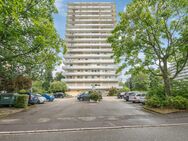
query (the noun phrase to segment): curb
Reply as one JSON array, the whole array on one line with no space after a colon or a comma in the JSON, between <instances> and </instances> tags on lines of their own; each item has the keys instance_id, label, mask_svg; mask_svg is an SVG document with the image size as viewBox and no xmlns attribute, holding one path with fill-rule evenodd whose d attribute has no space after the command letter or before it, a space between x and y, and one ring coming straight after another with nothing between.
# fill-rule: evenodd
<instances>
[{"instance_id":1,"label":"curb","mask_svg":"<svg viewBox=\"0 0 188 141\"><path fill-rule=\"evenodd\" d=\"M8 131L0 132L0 135L5 135L10 134L8 135L15 134L29 134L42 133L57 132L69 132L88 131L103 130L116 129L120 129L135 128L139 128L160 127L166 127L181 126L188 126L188 123L176 123L174 124L166 124L150 125L140 125L126 126L122 126L106 127L99 127L83 128L77 128L63 129L59 129L43 130L38 130L22 131Z\"/></svg>"}]
</instances>

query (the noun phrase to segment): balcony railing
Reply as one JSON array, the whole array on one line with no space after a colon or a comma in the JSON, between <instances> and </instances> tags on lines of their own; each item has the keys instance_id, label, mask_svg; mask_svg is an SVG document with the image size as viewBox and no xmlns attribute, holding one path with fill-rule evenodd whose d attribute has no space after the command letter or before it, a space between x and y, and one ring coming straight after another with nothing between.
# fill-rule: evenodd
<instances>
[{"instance_id":1,"label":"balcony railing","mask_svg":"<svg viewBox=\"0 0 188 141\"><path fill-rule=\"evenodd\" d=\"M109 58L110 59L112 55L113 54L103 54L105 55L101 54L97 55L98 54L87 54L75 55L71 55L68 54L64 55L65 60L66 59L71 58L69 59L76 58Z\"/></svg>"},{"instance_id":2,"label":"balcony railing","mask_svg":"<svg viewBox=\"0 0 188 141\"><path fill-rule=\"evenodd\" d=\"M68 49L68 52L72 53L79 52L99 52L100 53L101 52L112 53L112 49Z\"/></svg>"},{"instance_id":3,"label":"balcony railing","mask_svg":"<svg viewBox=\"0 0 188 141\"><path fill-rule=\"evenodd\" d=\"M63 61L65 65L66 64L92 64L98 62L96 63L103 64L112 64L110 63L114 64L114 60L112 59L104 60L97 59L93 60L79 60L71 61L73 60L69 61L71 60L65 60Z\"/></svg>"},{"instance_id":4,"label":"balcony railing","mask_svg":"<svg viewBox=\"0 0 188 141\"><path fill-rule=\"evenodd\" d=\"M92 70L90 69L94 70L92 69L98 70L96 69L101 70L116 70L117 68L118 67L114 65L108 66L93 66L89 65L91 66L63 66L63 69L66 70L82 70L80 69L85 70Z\"/></svg>"},{"instance_id":5,"label":"balcony railing","mask_svg":"<svg viewBox=\"0 0 188 141\"><path fill-rule=\"evenodd\" d=\"M97 72L79 72L71 73L67 72L63 74L66 76L100 76L98 75L103 76L117 76L117 73L116 75L115 71L112 73L105 72L101 72L95 73Z\"/></svg>"},{"instance_id":6,"label":"balcony railing","mask_svg":"<svg viewBox=\"0 0 188 141\"><path fill-rule=\"evenodd\" d=\"M118 79L65 79L62 81L69 82L118 82Z\"/></svg>"},{"instance_id":7,"label":"balcony railing","mask_svg":"<svg viewBox=\"0 0 188 141\"><path fill-rule=\"evenodd\" d=\"M72 44L67 44L68 47L87 47L85 46L92 47L101 47L106 46L107 47L111 47L111 44L107 43L101 44L98 43L98 44L91 43L93 44L85 43L86 44L82 43L76 43Z\"/></svg>"},{"instance_id":8,"label":"balcony railing","mask_svg":"<svg viewBox=\"0 0 188 141\"><path fill-rule=\"evenodd\" d=\"M74 33L70 34L72 33L68 33L67 32L66 37L89 37L87 36L92 37L104 37L106 38L112 35L109 33Z\"/></svg>"}]
</instances>

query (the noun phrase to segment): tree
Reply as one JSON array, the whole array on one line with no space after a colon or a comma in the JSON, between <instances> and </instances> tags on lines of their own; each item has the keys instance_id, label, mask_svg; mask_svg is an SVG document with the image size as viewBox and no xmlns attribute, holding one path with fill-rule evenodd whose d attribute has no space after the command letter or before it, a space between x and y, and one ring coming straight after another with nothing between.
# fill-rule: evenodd
<instances>
[{"instance_id":1,"label":"tree","mask_svg":"<svg viewBox=\"0 0 188 141\"><path fill-rule=\"evenodd\" d=\"M15 82L14 86L17 91L22 90L29 90L32 86L32 80L30 78L23 76L19 76L15 79L14 84Z\"/></svg>"},{"instance_id":2,"label":"tree","mask_svg":"<svg viewBox=\"0 0 188 141\"><path fill-rule=\"evenodd\" d=\"M55 81L50 84L50 88L51 92L65 92L67 90L67 86L65 82L59 81Z\"/></svg>"},{"instance_id":3,"label":"tree","mask_svg":"<svg viewBox=\"0 0 188 141\"><path fill-rule=\"evenodd\" d=\"M42 85L43 85L43 82L41 81L34 81L32 84L32 92L37 93L44 93L45 91Z\"/></svg>"},{"instance_id":4,"label":"tree","mask_svg":"<svg viewBox=\"0 0 188 141\"><path fill-rule=\"evenodd\" d=\"M54 80L59 81L60 81L64 78L65 78L62 73L63 72L57 72L55 75L55 76Z\"/></svg>"},{"instance_id":5,"label":"tree","mask_svg":"<svg viewBox=\"0 0 188 141\"><path fill-rule=\"evenodd\" d=\"M139 73L131 76L132 78L133 91L134 90L143 91L147 91L149 86L149 78L147 74L141 73Z\"/></svg>"},{"instance_id":6,"label":"tree","mask_svg":"<svg viewBox=\"0 0 188 141\"><path fill-rule=\"evenodd\" d=\"M118 63L123 61L123 65L117 70L120 71L127 66L131 66L135 70L143 70L147 69L152 73L157 76L161 76L163 79L165 90L166 97L167 96L171 95L171 82L182 70L185 66L188 61L188 16L187 18L188 10L188 0L180 0L176 1L172 0L133 0L126 8L125 12L119 14L121 19L113 31L111 36L108 40L112 45L115 61ZM175 74L171 76L168 66L170 62L174 64L175 70ZM157 67L160 71L157 73L152 69Z\"/></svg>"},{"instance_id":7,"label":"tree","mask_svg":"<svg viewBox=\"0 0 188 141\"><path fill-rule=\"evenodd\" d=\"M0 74L4 74L5 77L11 79L17 76L26 74L26 75L30 76L35 79L39 77L44 73L47 68L52 68L61 61L61 58L57 55L62 52L62 47L66 47L63 41L59 36L56 31L54 27L53 20L53 14L58 12L54 4L55 0L0 0L0 60ZM67 50L64 48L65 52Z\"/></svg>"}]
</instances>

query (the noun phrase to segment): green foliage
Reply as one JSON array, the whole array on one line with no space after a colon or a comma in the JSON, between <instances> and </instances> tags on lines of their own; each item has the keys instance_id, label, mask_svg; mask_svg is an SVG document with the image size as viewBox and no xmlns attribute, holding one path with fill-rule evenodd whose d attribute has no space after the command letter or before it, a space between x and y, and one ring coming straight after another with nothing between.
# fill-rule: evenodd
<instances>
[{"instance_id":1,"label":"green foliage","mask_svg":"<svg viewBox=\"0 0 188 141\"><path fill-rule=\"evenodd\" d=\"M55 81L51 83L50 86L50 91L53 92L65 92L67 90L67 86L65 82L59 81Z\"/></svg>"},{"instance_id":2,"label":"green foliage","mask_svg":"<svg viewBox=\"0 0 188 141\"><path fill-rule=\"evenodd\" d=\"M121 67L117 70L120 71L130 65L131 70L143 71L147 69L147 70L151 72L157 76L161 76L163 80L166 95L171 95L170 80L175 78L180 71L184 68L186 63L188 59L188 43L187 45L188 37L188 27L187 23L188 5L188 0L180 0L176 1L170 0L134 0L126 6L126 11L120 14L120 21L112 32L112 36L107 39L112 45L115 61L118 63L123 62ZM167 67L168 62L173 62L176 71L173 76L169 73L168 66ZM154 65L158 67L159 71L154 71L153 67Z\"/></svg>"},{"instance_id":3,"label":"green foliage","mask_svg":"<svg viewBox=\"0 0 188 141\"><path fill-rule=\"evenodd\" d=\"M159 85L161 86L155 87L150 88L150 89L147 94L148 97L150 97L154 96L159 97L159 98L164 100L165 98L164 86L163 85Z\"/></svg>"},{"instance_id":4,"label":"green foliage","mask_svg":"<svg viewBox=\"0 0 188 141\"><path fill-rule=\"evenodd\" d=\"M32 78L37 78L43 76L46 71L44 70L53 69L54 66L60 63L61 59L58 55L59 53L63 53L61 49L65 47L65 43L58 35L54 26L53 19L53 14L57 12L55 5L55 0L14 0L10 0L6 1L0 0L0 62L0 74L4 75L5 79L11 79L16 77L20 75L26 75Z\"/></svg>"},{"instance_id":5,"label":"green foliage","mask_svg":"<svg viewBox=\"0 0 188 141\"><path fill-rule=\"evenodd\" d=\"M148 98L146 102L146 105L153 108L160 108L164 106L164 102L163 104L164 100L157 96L152 96Z\"/></svg>"},{"instance_id":6,"label":"green foliage","mask_svg":"<svg viewBox=\"0 0 188 141\"><path fill-rule=\"evenodd\" d=\"M14 107L15 106L17 108L27 108L28 104L28 102L29 96L24 94L18 94L20 95L16 95L16 99Z\"/></svg>"},{"instance_id":7,"label":"green foliage","mask_svg":"<svg viewBox=\"0 0 188 141\"><path fill-rule=\"evenodd\" d=\"M118 93L119 92L117 88L113 87L109 89L108 96L116 96Z\"/></svg>"},{"instance_id":8,"label":"green foliage","mask_svg":"<svg viewBox=\"0 0 188 141\"><path fill-rule=\"evenodd\" d=\"M63 72L57 72L54 79L56 81L60 81L64 78L65 78L62 73Z\"/></svg>"},{"instance_id":9,"label":"green foliage","mask_svg":"<svg viewBox=\"0 0 188 141\"><path fill-rule=\"evenodd\" d=\"M174 96L176 97L171 97L167 98L166 102L167 101L166 103L168 104L166 106L178 109L188 109L188 99L185 98L181 96Z\"/></svg>"},{"instance_id":10,"label":"green foliage","mask_svg":"<svg viewBox=\"0 0 188 141\"><path fill-rule=\"evenodd\" d=\"M148 90L149 82L148 75L143 73L138 73L133 75L132 76L133 90L138 91L147 91Z\"/></svg>"},{"instance_id":11,"label":"green foliage","mask_svg":"<svg viewBox=\"0 0 188 141\"><path fill-rule=\"evenodd\" d=\"M27 90L29 90L32 86L32 80L30 78L22 76L20 76L16 77L16 79L14 81L15 85L14 85L16 90L20 91L18 90L24 90L22 89Z\"/></svg>"},{"instance_id":12,"label":"green foliage","mask_svg":"<svg viewBox=\"0 0 188 141\"><path fill-rule=\"evenodd\" d=\"M14 92L14 91L18 92L19 90L23 90L23 89L27 91L31 88L32 84L32 82L30 78L28 77L23 76L19 76L14 79L5 79L1 82L0 83L1 87L0 85L0 90L4 90L8 92Z\"/></svg>"},{"instance_id":13,"label":"green foliage","mask_svg":"<svg viewBox=\"0 0 188 141\"><path fill-rule=\"evenodd\" d=\"M119 91L122 92L127 92L131 90L126 86L125 86Z\"/></svg>"},{"instance_id":14,"label":"green foliage","mask_svg":"<svg viewBox=\"0 0 188 141\"><path fill-rule=\"evenodd\" d=\"M97 101L101 101L102 97L101 93L98 91L96 91L92 90L94 91L89 91L90 96L89 99L92 100Z\"/></svg>"},{"instance_id":15,"label":"green foliage","mask_svg":"<svg viewBox=\"0 0 188 141\"><path fill-rule=\"evenodd\" d=\"M29 90L21 89L23 90L19 90L18 93L21 94L25 94L31 92Z\"/></svg>"},{"instance_id":16,"label":"green foliage","mask_svg":"<svg viewBox=\"0 0 188 141\"><path fill-rule=\"evenodd\" d=\"M184 97L188 99L188 81L173 81L172 86L172 94L175 96L180 96Z\"/></svg>"},{"instance_id":17,"label":"green foliage","mask_svg":"<svg viewBox=\"0 0 188 141\"><path fill-rule=\"evenodd\" d=\"M43 87L43 85L42 81L34 81L32 84L32 91L35 93L44 93L45 91Z\"/></svg>"}]
</instances>

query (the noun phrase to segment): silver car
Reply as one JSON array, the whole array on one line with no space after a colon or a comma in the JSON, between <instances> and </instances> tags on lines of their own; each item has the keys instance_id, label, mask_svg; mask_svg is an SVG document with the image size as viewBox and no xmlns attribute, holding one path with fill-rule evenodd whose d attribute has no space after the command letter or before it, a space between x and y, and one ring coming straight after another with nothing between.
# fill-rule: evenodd
<instances>
[{"instance_id":1,"label":"silver car","mask_svg":"<svg viewBox=\"0 0 188 141\"><path fill-rule=\"evenodd\" d=\"M133 92L130 96L129 94L129 101L130 101L134 103L138 102L138 103L145 99L145 94L144 93L136 92L134 94Z\"/></svg>"}]
</instances>

